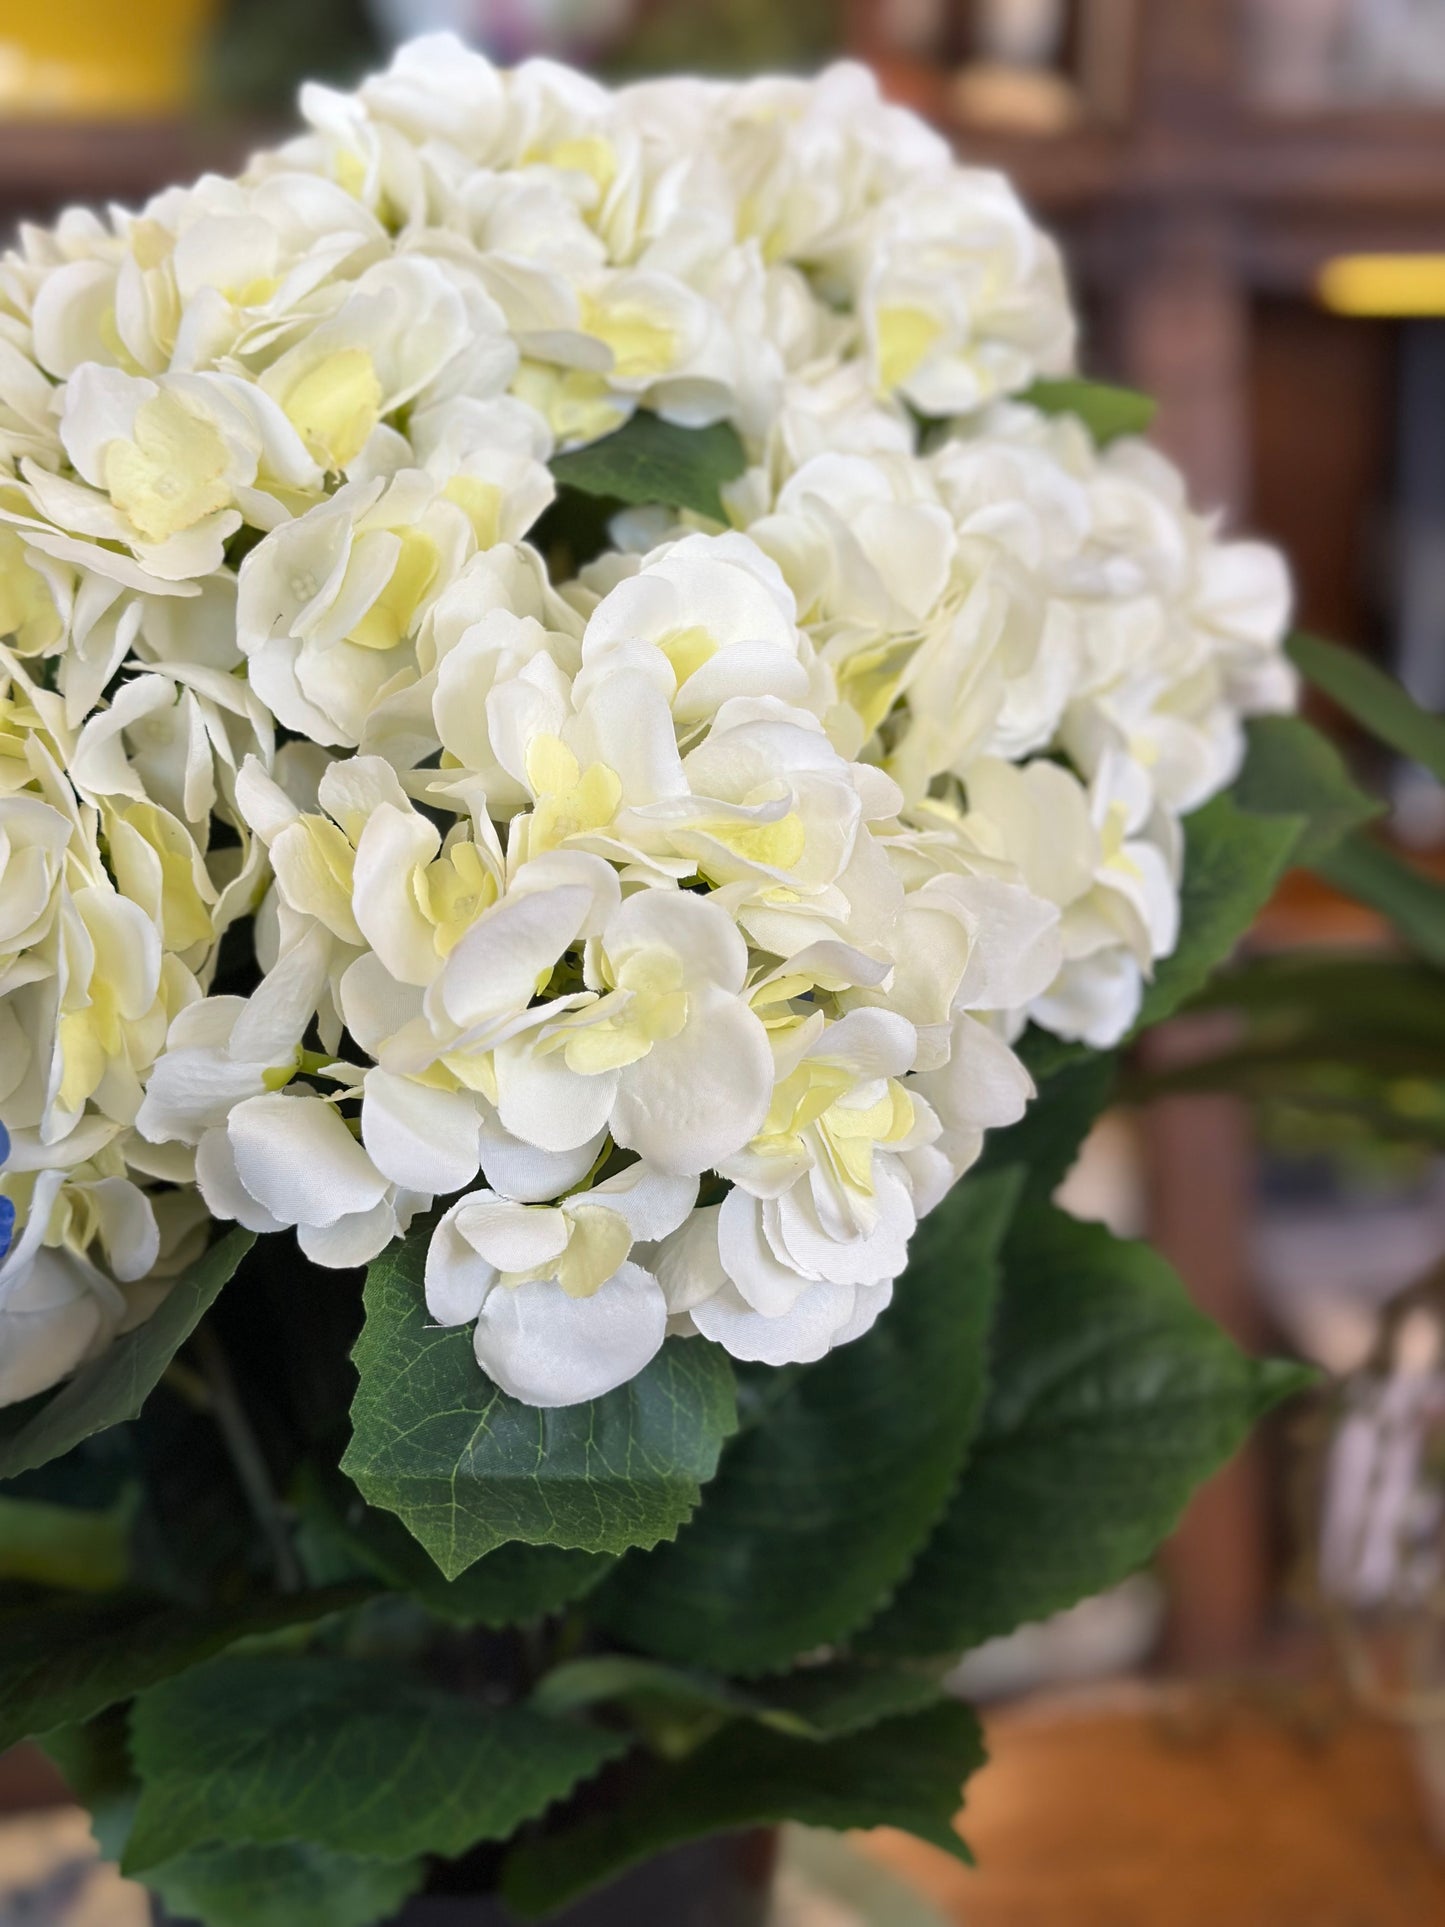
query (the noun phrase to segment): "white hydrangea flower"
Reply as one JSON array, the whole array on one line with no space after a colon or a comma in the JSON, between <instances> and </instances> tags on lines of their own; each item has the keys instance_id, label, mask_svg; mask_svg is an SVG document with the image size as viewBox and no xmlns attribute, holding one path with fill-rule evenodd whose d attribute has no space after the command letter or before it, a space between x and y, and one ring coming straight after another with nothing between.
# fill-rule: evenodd
<instances>
[{"instance_id":1,"label":"white hydrangea flower","mask_svg":"<svg viewBox=\"0 0 1445 1927\"><path fill-rule=\"evenodd\" d=\"M429 1247L425 1286L428 1311L443 1326L475 1322L474 1343L479 1362L504 1390L532 1405L563 1405L602 1395L638 1374L661 1346L669 1323L666 1296L653 1273L630 1257L635 1247L664 1239L686 1220L697 1199L697 1180L663 1175L641 1161L587 1190L566 1195L556 1206L519 1204L488 1190L469 1193L443 1215Z\"/></svg>"},{"instance_id":2,"label":"white hydrangea flower","mask_svg":"<svg viewBox=\"0 0 1445 1927\"><path fill-rule=\"evenodd\" d=\"M1157 453L1028 404L1035 379L1070 368L1075 330L1057 253L998 175L957 165L944 142L847 64L811 80L651 81L614 91L546 61L507 71L442 34L415 41L353 93L305 89L306 132L247 167L103 216L74 210L0 259L0 1118L0 1404L48 1388L151 1306L205 1217L295 1235L316 1264L364 1264L440 1200L425 1277L431 1316L471 1328L479 1367L516 1398L547 1407L603 1395L642 1371L670 1331L776 1364L811 1360L865 1332L888 1304L915 1226L1033 1094L1013 1043L1028 1021L1102 1048L1128 1033L1152 969L1176 941L1183 817L1234 777L1247 715L1288 706L1287 580L1272 550L1224 539ZM742 472L721 485L722 520L665 501L620 507L593 546L555 453L605 437L639 414L739 438Z\"/></svg>"}]
</instances>

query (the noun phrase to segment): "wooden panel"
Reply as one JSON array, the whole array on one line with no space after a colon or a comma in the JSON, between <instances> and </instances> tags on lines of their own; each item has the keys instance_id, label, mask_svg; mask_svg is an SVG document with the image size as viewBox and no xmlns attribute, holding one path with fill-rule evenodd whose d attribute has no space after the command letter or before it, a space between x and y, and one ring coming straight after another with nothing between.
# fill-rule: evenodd
<instances>
[{"instance_id":1,"label":"wooden panel","mask_svg":"<svg viewBox=\"0 0 1445 1927\"><path fill-rule=\"evenodd\" d=\"M1248 408L1253 427L1251 524L1290 554L1298 588L1298 618L1309 629L1355 642L1373 637L1379 616L1371 591L1371 567L1384 541L1393 444L1395 332L1391 324L1341 319L1298 303L1269 301L1257 304L1250 356Z\"/></svg>"},{"instance_id":2,"label":"wooden panel","mask_svg":"<svg viewBox=\"0 0 1445 1927\"><path fill-rule=\"evenodd\" d=\"M1445 1862L1432 1850L1405 1735L1342 1709L1276 1687L1248 1696L1144 1689L1004 1710L985 1720L990 1766L971 1784L960 1826L979 1862L975 1872L898 1833L864 1836L864 1851L908 1877L962 1927L1426 1927L1445 1920Z\"/></svg>"}]
</instances>

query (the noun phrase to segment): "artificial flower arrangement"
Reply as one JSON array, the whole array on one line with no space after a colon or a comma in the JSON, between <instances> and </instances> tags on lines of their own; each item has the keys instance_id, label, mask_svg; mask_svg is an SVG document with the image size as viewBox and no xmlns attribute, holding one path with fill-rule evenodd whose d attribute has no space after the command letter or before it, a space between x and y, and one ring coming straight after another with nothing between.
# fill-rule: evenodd
<instances>
[{"instance_id":1,"label":"artificial flower arrangement","mask_svg":"<svg viewBox=\"0 0 1445 1927\"><path fill-rule=\"evenodd\" d=\"M896 1824L963 1853L951 1822L979 1749L975 1719L940 1683L957 1652L1108 1585L1148 1557L1194 1487L1299 1375L1245 1359L1193 1309L1164 1261L1051 1203L1129 1039L1188 1000L1245 929L1305 834L1320 848L1353 826L1328 749L1294 718L1285 567L1267 546L1225 539L1145 441L1142 398L1073 377L1074 321L1057 254L998 175L968 168L857 69L732 86L679 79L611 91L545 61L502 72L445 36L415 41L353 95L306 88L302 137L146 206L24 231L0 270L0 1555L2 1738L42 1735L124 1868L209 1927L364 1927L463 1866L519 1914L546 1912L679 1840L793 1818L838 1827Z\"/></svg>"}]
</instances>

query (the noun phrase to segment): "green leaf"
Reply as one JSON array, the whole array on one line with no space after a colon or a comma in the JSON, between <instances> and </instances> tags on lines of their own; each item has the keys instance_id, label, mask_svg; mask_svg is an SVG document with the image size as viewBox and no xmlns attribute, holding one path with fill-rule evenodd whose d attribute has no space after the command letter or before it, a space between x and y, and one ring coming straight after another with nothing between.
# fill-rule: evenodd
<instances>
[{"instance_id":1,"label":"green leaf","mask_svg":"<svg viewBox=\"0 0 1445 1927\"><path fill-rule=\"evenodd\" d=\"M316 1477L307 1477L299 1488L306 1544L316 1556L337 1564L337 1572L312 1573L314 1580L368 1573L395 1591L407 1593L436 1616L458 1627L499 1629L531 1623L556 1612L593 1590L616 1564L613 1556L514 1543L498 1547L454 1580L445 1579L429 1555L396 1516L368 1507L349 1483L338 1479L336 1490L324 1488Z\"/></svg>"},{"instance_id":2,"label":"green leaf","mask_svg":"<svg viewBox=\"0 0 1445 1927\"><path fill-rule=\"evenodd\" d=\"M0 1617L0 1751L23 1738L86 1719L176 1673L205 1661L240 1639L312 1622L363 1603L376 1589L355 1587L266 1597L234 1606L204 1610L159 1607L153 1602L116 1599L61 1606L52 1604Z\"/></svg>"},{"instance_id":3,"label":"green leaf","mask_svg":"<svg viewBox=\"0 0 1445 1927\"><path fill-rule=\"evenodd\" d=\"M1287 1032L1327 1025L1343 1031L1359 1030L1368 1035L1393 1032L1445 1042L1445 1007L1439 970L1419 961L1379 952L1291 952L1259 955L1217 977L1195 1007L1240 1010L1255 1026L1268 1026L1273 1034L1282 1024Z\"/></svg>"},{"instance_id":4,"label":"green leaf","mask_svg":"<svg viewBox=\"0 0 1445 1927\"><path fill-rule=\"evenodd\" d=\"M0 1479L10 1479L66 1453L94 1433L136 1417L179 1347L187 1340L256 1240L253 1233L234 1228L187 1269L147 1321L117 1339L105 1352L74 1375L17 1430L0 1441Z\"/></svg>"},{"instance_id":5,"label":"green leaf","mask_svg":"<svg viewBox=\"0 0 1445 1927\"><path fill-rule=\"evenodd\" d=\"M421 1290L426 1237L413 1234L370 1266L365 1290L366 1324L352 1356L361 1378L352 1412L353 1436L341 1466L371 1504L397 1514L449 1580L508 1541L611 1554L668 1538L696 1506L701 1486L715 1470L723 1440L736 1424L732 1378L725 1354L705 1341L670 1341L641 1375L600 1400L558 1410L537 1410L504 1395L479 1369L467 1329L439 1329L429 1322Z\"/></svg>"},{"instance_id":6,"label":"green leaf","mask_svg":"<svg viewBox=\"0 0 1445 1927\"><path fill-rule=\"evenodd\" d=\"M1398 681L1357 651L1298 631L1287 642L1288 654L1305 677L1376 737L1445 781L1445 718L1422 708Z\"/></svg>"},{"instance_id":7,"label":"green leaf","mask_svg":"<svg viewBox=\"0 0 1445 1927\"><path fill-rule=\"evenodd\" d=\"M691 430L665 421L651 412L639 410L619 430L590 444L555 456L550 466L558 482L583 493L630 505L658 504L692 511L724 523L728 518L720 495L721 486L744 473L747 456L737 432L725 422Z\"/></svg>"},{"instance_id":8,"label":"green leaf","mask_svg":"<svg viewBox=\"0 0 1445 1927\"><path fill-rule=\"evenodd\" d=\"M132 1824L138 1788L132 1771L124 1715L116 1713L89 1721L60 1727L39 1737L40 1748L60 1771L77 1803L88 1810L92 1834L103 1858L119 1861Z\"/></svg>"},{"instance_id":9,"label":"green leaf","mask_svg":"<svg viewBox=\"0 0 1445 1927\"><path fill-rule=\"evenodd\" d=\"M1352 835L1316 865L1318 873L1340 890L1383 914L1405 944L1436 964L1445 964L1445 887L1363 834Z\"/></svg>"},{"instance_id":10,"label":"green leaf","mask_svg":"<svg viewBox=\"0 0 1445 1927\"><path fill-rule=\"evenodd\" d=\"M1115 1054L1090 1051L1081 1057L1065 1062L1048 1078L1036 1078L1038 1093L1019 1122L1004 1130L989 1133L975 1172L980 1175L1017 1167L1022 1171L1026 1190L1032 1195L1051 1196L1071 1169L1095 1120L1110 1104L1119 1071Z\"/></svg>"},{"instance_id":11,"label":"green leaf","mask_svg":"<svg viewBox=\"0 0 1445 1927\"><path fill-rule=\"evenodd\" d=\"M796 1736L820 1740L835 1739L901 1715L921 1711L940 1700L942 1688L936 1675L926 1671L852 1660L804 1668L748 1687L719 1676L629 1655L607 1654L567 1662L546 1675L534 1692L532 1704L552 1714L566 1714L611 1701L627 1704L655 1701L682 1709L746 1716Z\"/></svg>"},{"instance_id":12,"label":"green leaf","mask_svg":"<svg viewBox=\"0 0 1445 1927\"><path fill-rule=\"evenodd\" d=\"M1039 379L1018 398L1049 415L1072 414L1082 421L1096 443L1102 446L1123 436L1144 434L1150 428L1158 408L1152 397L1121 386L1078 379Z\"/></svg>"},{"instance_id":13,"label":"green leaf","mask_svg":"<svg viewBox=\"0 0 1445 1927\"><path fill-rule=\"evenodd\" d=\"M1039 1086L1060 1072L1097 1056L1096 1049L1079 1041L1060 1038L1030 1022L1015 1046L1016 1053Z\"/></svg>"},{"instance_id":14,"label":"green leaf","mask_svg":"<svg viewBox=\"0 0 1445 1927\"><path fill-rule=\"evenodd\" d=\"M95 1509L21 1499L0 1491L0 1580L20 1580L36 1585L97 1593L121 1587L129 1575L131 1533L142 1498L140 1487L134 1484L122 1489L107 1508Z\"/></svg>"},{"instance_id":15,"label":"green leaf","mask_svg":"<svg viewBox=\"0 0 1445 1927\"><path fill-rule=\"evenodd\" d=\"M1171 1015L1202 988L1214 969L1226 960L1273 892L1305 825L1299 816L1273 817L1245 813L1226 792L1186 819L1184 869L1181 889L1179 942L1171 956L1161 960L1147 989L1133 1035Z\"/></svg>"},{"instance_id":16,"label":"green leaf","mask_svg":"<svg viewBox=\"0 0 1445 1927\"><path fill-rule=\"evenodd\" d=\"M1224 1048L1182 1065L1131 1068L1125 1095L1133 1103L1181 1091L1236 1090L1257 1098L1380 1110L1380 1128L1433 1139L1445 1130L1445 1088L1432 1106L1422 1081L1445 1083L1445 985L1437 968L1387 953L1338 955L1289 954L1259 957L1218 977L1194 1008L1229 1009L1241 1019Z\"/></svg>"},{"instance_id":17,"label":"green leaf","mask_svg":"<svg viewBox=\"0 0 1445 1927\"><path fill-rule=\"evenodd\" d=\"M526 1707L494 1707L425 1685L385 1663L314 1656L225 1657L140 1695L132 1712L132 1753L142 1790L124 1865L127 1872L152 1867L203 1845L271 1845L300 1839L335 1852L397 1860L425 1853L456 1857L484 1840L503 1840L627 1748L626 1737L546 1717Z\"/></svg>"},{"instance_id":18,"label":"green leaf","mask_svg":"<svg viewBox=\"0 0 1445 1927\"><path fill-rule=\"evenodd\" d=\"M1265 1408L1307 1380L1296 1368L1251 1362L1193 1306L1170 1266L1150 1248L1117 1240L1103 1228L1042 1207L1020 1214L1004 1254L1004 1285L993 1342L990 1399L966 1468L947 1512L898 1597L862 1641L864 1649L893 1655L953 1653L1059 1610L1117 1582L1145 1561L1172 1528L1192 1490L1231 1456Z\"/></svg>"},{"instance_id":19,"label":"green leaf","mask_svg":"<svg viewBox=\"0 0 1445 1927\"><path fill-rule=\"evenodd\" d=\"M332 1853L311 1845L293 1842L274 1845L213 1848L183 1855L147 1871L144 1883L160 1896L171 1916L202 1922L204 1927L367 1927L390 1918L421 1885L427 1869L423 1860L386 1861Z\"/></svg>"},{"instance_id":20,"label":"green leaf","mask_svg":"<svg viewBox=\"0 0 1445 1927\"><path fill-rule=\"evenodd\" d=\"M825 1745L745 1724L728 1727L681 1762L652 1764L631 1778L620 1800L595 1815L549 1830L513 1849L503 1869L502 1892L509 1905L527 1915L545 1914L671 1846L717 1833L790 1821L839 1830L891 1826L906 1830L963 1860L969 1855L953 1825L964 1782L985 1758L977 1723L969 1708L945 1702L917 1715L883 1722L861 1733Z\"/></svg>"},{"instance_id":21,"label":"green leaf","mask_svg":"<svg viewBox=\"0 0 1445 1927\"><path fill-rule=\"evenodd\" d=\"M1352 831L1382 813L1384 805L1355 786L1339 753L1327 739L1297 716L1263 716L1247 721L1248 751L1244 768L1232 791L1235 802L1246 811L1262 816L1305 817L1305 827L1291 855L1292 864L1308 867L1316 863Z\"/></svg>"},{"instance_id":22,"label":"green leaf","mask_svg":"<svg viewBox=\"0 0 1445 1927\"><path fill-rule=\"evenodd\" d=\"M1017 1196L1017 1175L966 1180L920 1226L892 1304L870 1333L799 1373L763 1418L736 1439L694 1519L668 1548L627 1560L594 1597L592 1612L622 1640L665 1657L741 1675L772 1671L818 1646L838 1642L869 1618L905 1575L955 1483L982 1400L985 1338L996 1284L995 1258Z\"/></svg>"}]
</instances>

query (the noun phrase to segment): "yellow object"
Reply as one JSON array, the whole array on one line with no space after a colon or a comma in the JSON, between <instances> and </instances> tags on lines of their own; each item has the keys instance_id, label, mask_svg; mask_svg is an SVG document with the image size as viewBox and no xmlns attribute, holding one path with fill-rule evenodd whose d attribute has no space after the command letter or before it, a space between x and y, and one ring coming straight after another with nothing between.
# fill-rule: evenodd
<instances>
[{"instance_id":1,"label":"yellow object","mask_svg":"<svg viewBox=\"0 0 1445 1927\"><path fill-rule=\"evenodd\" d=\"M1335 257L1322 267L1316 282L1318 297L1327 309L1343 315L1390 318L1445 316L1445 254L1358 254Z\"/></svg>"},{"instance_id":2,"label":"yellow object","mask_svg":"<svg viewBox=\"0 0 1445 1927\"><path fill-rule=\"evenodd\" d=\"M168 112L184 107L193 96L200 47L214 11L214 0L0 0L0 117L78 117Z\"/></svg>"}]
</instances>

